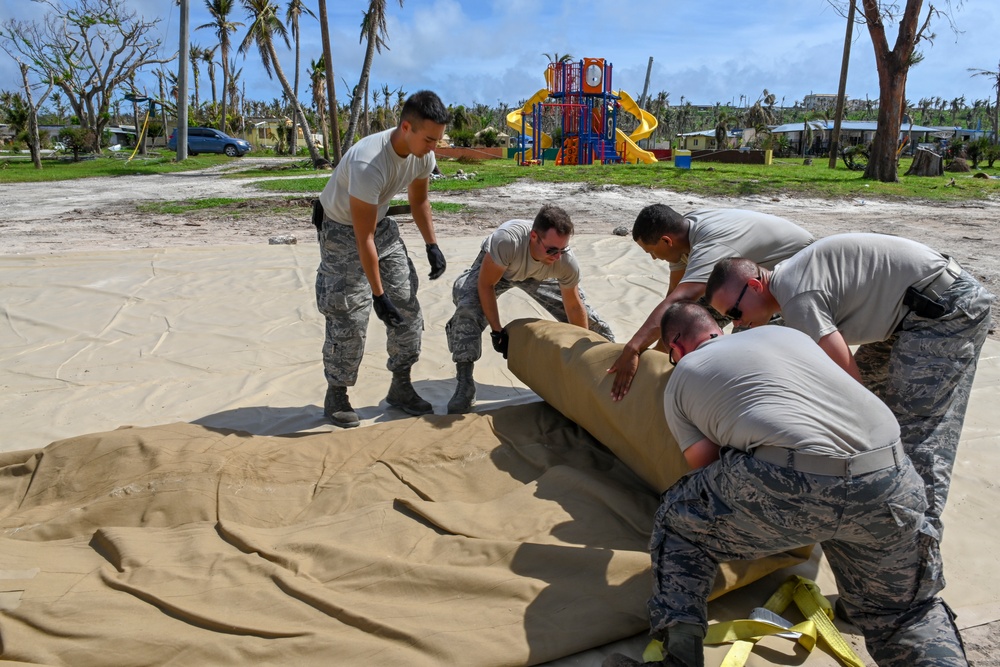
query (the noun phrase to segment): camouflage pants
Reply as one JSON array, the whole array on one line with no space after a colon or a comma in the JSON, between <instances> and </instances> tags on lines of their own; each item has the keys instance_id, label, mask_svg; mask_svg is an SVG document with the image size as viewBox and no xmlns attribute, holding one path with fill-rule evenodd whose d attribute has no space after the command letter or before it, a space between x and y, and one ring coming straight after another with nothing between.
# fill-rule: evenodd
<instances>
[{"instance_id":1,"label":"camouflage pants","mask_svg":"<svg viewBox=\"0 0 1000 667\"><path fill-rule=\"evenodd\" d=\"M321 260L316 277L316 296L318 309L325 317L325 341L323 347L323 357L326 380L329 384L339 386L354 386L363 355L372 302L371 288L360 261L353 226L339 224L326 218L320 236ZM379 221L375 233L380 275L385 292L405 319L404 326L387 328L388 369L393 372L409 370L419 358L423 325L421 310L417 299L418 281L416 270L409 257L395 221L388 216Z\"/></svg>"},{"instance_id":2,"label":"camouflage pants","mask_svg":"<svg viewBox=\"0 0 1000 667\"><path fill-rule=\"evenodd\" d=\"M924 515L926 501L921 479L908 460L882 470L853 477L808 475L767 463L731 448L722 448L720 460L686 475L664 493L655 519L650 546L654 586L649 608L652 635L662 637L678 621L707 627L707 601L721 561L752 559L819 542L836 576L839 592L853 623L864 633L868 649L880 667L917 667L967 664L951 611L937 595L944 585L936 533Z\"/></svg>"},{"instance_id":3,"label":"camouflage pants","mask_svg":"<svg viewBox=\"0 0 1000 667\"><path fill-rule=\"evenodd\" d=\"M485 253L481 251L473 265L459 276L453 285L452 296L457 309L446 326L448 346L456 363L477 361L481 356L482 333L489 325L483 312L478 293L478 278ZM501 278L494 288L498 297L513 287L517 287L527 293L558 321L568 322L558 282L554 280L530 280L514 282ZM589 329L614 342L613 334L609 326L588 304L581 288L579 292L587 313Z\"/></svg>"},{"instance_id":4,"label":"camouflage pants","mask_svg":"<svg viewBox=\"0 0 1000 667\"><path fill-rule=\"evenodd\" d=\"M946 504L951 475L979 356L989 329L991 295L974 279L964 271L942 297L949 311L939 319L923 318L912 312L905 316L898 331L884 341L860 346L855 356L864 384L885 402L899 421L904 448L924 481L929 503L927 514L940 533L942 528L940 518Z\"/></svg>"}]
</instances>

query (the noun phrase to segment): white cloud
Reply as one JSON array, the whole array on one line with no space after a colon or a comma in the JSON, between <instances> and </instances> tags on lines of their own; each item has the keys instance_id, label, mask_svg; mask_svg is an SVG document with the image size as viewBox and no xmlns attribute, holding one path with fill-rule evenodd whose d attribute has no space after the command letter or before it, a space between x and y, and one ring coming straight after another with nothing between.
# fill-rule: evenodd
<instances>
[{"instance_id":1,"label":"white cloud","mask_svg":"<svg viewBox=\"0 0 1000 667\"><path fill-rule=\"evenodd\" d=\"M790 104L811 92L837 92L845 22L825 0L770 0L748 3L714 0L686 3L657 0L608 2L604 0L405 0L402 8L395 2L388 2L388 49L374 57L371 87L413 92L424 87L436 90L448 104L515 102L528 98L544 84L545 52L604 58L614 64L613 85L639 97L650 55L654 60L649 92L668 91L674 105L684 98L698 104L755 99L765 87ZM968 68L996 67L995 35L1000 33L1000 6L993 0L966 0L953 16L962 33L956 37L943 19L934 24L938 39L921 47L926 59L911 70L907 95L913 103L923 96L993 98L989 79L969 76ZM359 37L364 0L328 0L338 94L358 81L364 53ZM848 96L877 98L879 89L867 30L860 25L855 32L848 85ZM177 50L179 14L172 0L122 0L148 18L160 16L166 55ZM263 100L281 96L279 83L267 79L254 52L244 62L240 59L247 90ZM191 40L204 46L213 43L212 31L193 28L210 21L202 1L191 0ZM46 6L23 0L0 0L0 15L39 19ZM302 19L304 65L320 56L320 40L316 20L306 17ZM0 89L18 89L20 80L14 62L0 53ZM285 71L292 71L291 52L280 53ZM249 22L238 5L234 20ZM315 10L315 0L306 1Z\"/></svg>"}]
</instances>

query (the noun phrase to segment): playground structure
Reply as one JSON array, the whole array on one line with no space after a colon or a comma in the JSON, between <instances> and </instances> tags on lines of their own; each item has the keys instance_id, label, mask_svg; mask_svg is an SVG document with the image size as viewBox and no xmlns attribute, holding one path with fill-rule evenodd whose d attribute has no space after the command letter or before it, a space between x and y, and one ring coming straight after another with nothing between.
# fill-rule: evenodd
<instances>
[{"instance_id":1,"label":"playground structure","mask_svg":"<svg viewBox=\"0 0 1000 667\"><path fill-rule=\"evenodd\" d=\"M546 87L539 90L520 108L508 113L507 125L522 134L517 157L522 165L542 164L546 150L554 145L552 136L542 131L542 122L545 117L555 118L561 131L561 144L555 158L557 164L572 165L620 163L657 162L653 153L639 147L638 142L650 136L658 125L653 115L644 110L623 90L612 92L612 65L599 58L585 58L576 62L550 63L545 73ZM627 134L617 127L619 109L634 116L640 121L635 130ZM527 146L527 137L531 137L531 145Z\"/></svg>"}]
</instances>

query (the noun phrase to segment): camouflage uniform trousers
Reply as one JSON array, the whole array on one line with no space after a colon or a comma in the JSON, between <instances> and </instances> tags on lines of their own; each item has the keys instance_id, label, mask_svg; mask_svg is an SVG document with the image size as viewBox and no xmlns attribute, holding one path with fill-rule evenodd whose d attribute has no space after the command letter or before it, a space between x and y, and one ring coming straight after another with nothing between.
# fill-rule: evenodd
<instances>
[{"instance_id":1,"label":"camouflage uniform trousers","mask_svg":"<svg viewBox=\"0 0 1000 667\"><path fill-rule=\"evenodd\" d=\"M855 356L864 384L885 402L899 421L904 448L925 483L929 504L927 515L940 533L942 529L940 517L945 507L954 463L979 356L989 329L991 295L965 271L941 297L948 311L939 319L928 319L911 312L904 317L897 332L884 341L859 346Z\"/></svg>"},{"instance_id":2,"label":"camouflage uniform trousers","mask_svg":"<svg viewBox=\"0 0 1000 667\"><path fill-rule=\"evenodd\" d=\"M475 262L458 277L453 285L452 295L456 310L446 326L448 346L456 363L477 361L481 357L482 333L489 325L483 312L478 293L478 279L485 252L481 251ZM517 287L526 292L558 321L568 322L558 282L554 280L537 281L532 279L514 282L502 278L494 287L498 297L513 287ZM614 337L610 327L588 304L581 288L579 292L587 313L589 328L614 343Z\"/></svg>"},{"instance_id":3,"label":"camouflage uniform trousers","mask_svg":"<svg viewBox=\"0 0 1000 667\"><path fill-rule=\"evenodd\" d=\"M880 667L921 667L967 664L952 612L936 594L945 586L936 532L925 517L926 500L921 479L907 459L885 469L853 477L810 475L764 462L731 448L722 448L720 460L686 475L663 494L655 520L650 544L654 589L648 605L652 634L661 638L671 625L680 622L707 626L707 602L720 562L758 558L819 541L835 575L839 592L853 623L863 632L868 650Z\"/></svg>"},{"instance_id":4,"label":"camouflage uniform trousers","mask_svg":"<svg viewBox=\"0 0 1000 667\"><path fill-rule=\"evenodd\" d=\"M326 218L320 235L321 259L316 280L316 296L318 309L326 317L323 353L325 375L328 383L337 386L355 386L364 350L372 302L371 288L360 261L353 226L339 224ZM417 273L399 233L397 223L389 216L379 221L375 231L375 242L378 253L379 270L384 290L405 319L405 325L387 328L388 369L393 372L409 370L419 358L423 325L421 310L417 299L418 281Z\"/></svg>"}]
</instances>

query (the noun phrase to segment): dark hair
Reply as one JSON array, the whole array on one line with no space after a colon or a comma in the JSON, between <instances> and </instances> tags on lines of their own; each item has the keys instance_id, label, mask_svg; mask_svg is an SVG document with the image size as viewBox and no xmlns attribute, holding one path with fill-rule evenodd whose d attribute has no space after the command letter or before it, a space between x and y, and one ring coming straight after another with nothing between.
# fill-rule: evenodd
<instances>
[{"instance_id":1,"label":"dark hair","mask_svg":"<svg viewBox=\"0 0 1000 667\"><path fill-rule=\"evenodd\" d=\"M741 257L729 257L716 263L706 283L705 300L711 302L716 292L731 283L740 283L748 281L760 275L760 268L754 261Z\"/></svg>"},{"instance_id":2,"label":"dark hair","mask_svg":"<svg viewBox=\"0 0 1000 667\"><path fill-rule=\"evenodd\" d=\"M694 301L688 300L680 300L670 305L664 313L660 322L660 331L661 339L666 347L679 333L683 339L690 334L706 330L713 330L719 326L713 316L705 307Z\"/></svg>"},{"instance_id":3,"label":"dark hair","mask_svg":"<svg viewBox=\"0 0 1000 667\"><path fill-rule=\"evenodd\" d=\"M412 125L416 122L427 120L443 125L447 125L451 119L450 113L436 94L428 90L422 90L410 96L403 105L400 115L400 122L409 121Z\"/></svg>"},{"instance_id":4,"label":"dark hair","mask_svg":"<svg viewBox=\"0 0 1000 667\"><path fill-rule=\"evenodd\" d=\"M656 244L662 236L669 234L682 234L688 230L689 224L685 218L670 207L663 204L652 204L642 209L638 215L633 225L632 232L633 240L650 245Z\"/></svg>"},{"instance_id":5,"label":"dark hair","mask_svg":"<svg viewBox=\"0 0 1000 667\"><path fill-rule=\"evenodd\" d=\"M567 212L558 206L550 204L546 204L541 207L533 222L532 228L537 234L543 235L550 229L555 229L560 236L571 236L574 232L574 226Z\"/></svg>"}]
</instances>

